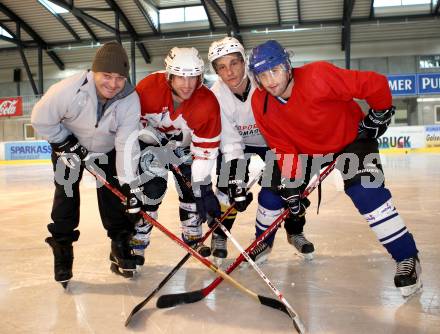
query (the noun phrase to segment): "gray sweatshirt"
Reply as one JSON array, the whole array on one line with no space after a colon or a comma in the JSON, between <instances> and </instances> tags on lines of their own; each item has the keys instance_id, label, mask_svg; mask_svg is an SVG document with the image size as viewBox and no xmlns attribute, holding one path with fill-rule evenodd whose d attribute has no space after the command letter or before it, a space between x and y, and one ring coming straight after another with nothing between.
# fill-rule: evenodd
<instances>
[{"instance_id":1,"label":"gray sweatshirt","mask_svg":"<svg viewBox=\"0 0 440 334\"><path fill-rule=\"evenodd\" d=\"M60 143L71 134L75 135L79 142L91 153L106 153L116 148L116 167L120 183L129 183L136 177L139 153L138 135L140 124L140 105L138 96L132 85L127 82L123 90L103 106L98 100L92 71L86 71L67 78L51 86L38 103L33 108L31 119L32 124L38 133L47 139L49 143Z\"/></svg>"}]
</instances>

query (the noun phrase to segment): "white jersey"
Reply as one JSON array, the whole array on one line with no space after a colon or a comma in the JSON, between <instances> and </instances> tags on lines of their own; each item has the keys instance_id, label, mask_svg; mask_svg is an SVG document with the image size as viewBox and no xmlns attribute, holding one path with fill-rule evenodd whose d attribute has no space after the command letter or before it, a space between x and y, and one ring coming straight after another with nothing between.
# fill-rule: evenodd
<instances>
[{"instance_id":1,"label":"white jersey","mask_svg":"<svg viewBox=\"0 0 440 334\"><path fill-rule=\"evenodd\" d=\"M216 96L220 105L221 113L221 120L222 124L220 148L225 157L226 162L236 159L244 158L244 150L245 146L266 147L267 145L258 128L253 114L251 104L252 96L256 88L251 80L251 88L248 96L245 102L240 101L223 81L219 78L214 84L211 89Z\"/></svg>"}]
</instances>

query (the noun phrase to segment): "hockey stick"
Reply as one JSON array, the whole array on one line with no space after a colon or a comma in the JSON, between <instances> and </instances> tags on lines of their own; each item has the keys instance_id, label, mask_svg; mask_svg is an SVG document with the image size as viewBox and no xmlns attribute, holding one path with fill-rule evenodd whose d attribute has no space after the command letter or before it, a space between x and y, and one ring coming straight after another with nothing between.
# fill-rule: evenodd
<instances>
[{"instance_id":1,"label":"hockey stick","mask_svg":"<svg viewBox=\"0 0 440 334\"><path fill-rule=\"evenodd\" d=\"M201 300L211 293L223 280L221 277L218 277L203 289L183 293L163 295L159 297L156 304L158 308L168 308L183 304L193 303ZM254 249L277 229L289 212L286 208L268 228L265 232L258 237L246 250L246 253L250 253ZM302 198L307 197L331 172L335 167L336 159L312 182L308 186L302 193ZM228 275L239 266L244 259L244 257L241 253L225 271ZM286 312L283 308L282 311Z\"/></svg>"},{"instance_id":2,"label":"hockey stick","mask_svg":"<svg viewBox=\"0 0 440 334\"><path fill-rule=\"evenodd\" d=\"M219 226L226 235L240 252L241 254L246 260L254 269L265 282L269 287L272 291L280 300L285 306L288 315L290 316L294 323L295 327L299 333L305 332L305 328L300 319L298 314L288 302L282 294L268 278L261 269L250 257L238 242L227 229L224 225L219 222L218 223Z\"/></svg>"},{"instance_id":3,"label":"hockey stick","mask_svg":"<svg viewBox=\"0 0 440 334\"><path fill-rule=\"evenodd\" d=\"M166 235L172 240L212 271L234 286L239 290L248 295L256 301L263 305L286 312L285 306L282 303L275 299L259 295L244 286L220 269L210 261L203 257L196 251L186 244L161 224L142 210L139 212L143 218ZM122 201L126 201L126 197L117 189L110 184L107 180L92 169L87 168L87 170L109 190L114 194Z\"/></svg>"},{"instance_id":4,"label":"hockey stick","mask_svg":"<svg viewBox=\"0 0 440 334\"><path fill-rule=\"evenodd\" d=\"M265 282L273 292L285 306L285 311L290 317L293 321L295 327L300 334L306 331L297 313L281 293L275 286L268 278L257 264L254 262L228 230L222 223L223 222L215 218L216 225L218 225L221 229L243 256ZM176 173L184 180L185 184L189 190L191 185L187 179L178 168L179 167L172 166Z\"/></svg>"},{"instance_id":5,"label":"hockey stick","mask_svg":"<svg viewBox=\"0 0 440 334\"><path fill-rule=\"evenodd\" d=\"M175 274L188 260L191 256L191 254L187 253L159 284L146 298L134 307L125 322L125 326L127 326L135 314L143 308ZM234 209L234 205L228 206L228 208L220 218L205 234L202 238L200 242L204 242L219 225ZM251 189L252 187L258 180L263 173L263 171L259 171L261 172L248 184L247 188Z\"/></svg>"}]
</instances>

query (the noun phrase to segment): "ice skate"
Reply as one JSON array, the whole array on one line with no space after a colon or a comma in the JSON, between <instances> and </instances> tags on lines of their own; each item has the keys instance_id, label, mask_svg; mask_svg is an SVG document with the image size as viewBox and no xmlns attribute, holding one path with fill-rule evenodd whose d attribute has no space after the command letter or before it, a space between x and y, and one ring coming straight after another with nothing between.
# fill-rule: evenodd
<instances>
[{"instance_id":1,"label":"ice skate","mask_svg":"<svg viewBox=\"0 0 440 334\"><path fill-rule=\"evenodd\" d=\"M211 240L211 249L213 257L213 259L216 265L219 266L222 264L224 259L227 258L227 241L226 237L219 234L213 233Z\"/></svg>"},{"instance_id":2,"label":"ice skate","mask_svg":"<svg viewBox=\"0 0 440 334\"><path fill-rule=\"evenodd\" d=\"M267 261L268 257L272 250L272 247L264 241L261 241L249 254L250 258L258 265L265 263ZM249 267L249 264L245 259L242 264L242 267L245 268Z\"/></svg>"},{"instance_id":3,"label":"ice skate","mask_svg":"<svg viewBox=\"0 0 440 334\"><path fill-rule=\"evenodd\" d=\"M74 260L72 242L70 241L57 241L52 237L45 238L45 242L49 244L52 249L54 256L54 275L55 281L59 282L66 290L69 282L73 275L72 274L73 258Z\"/></svg>"},{"instance_id":4,"label":"ice skate","mask_svg":"<svg viewBox=\"0 0 440 334\"><path fill-rule=\"evenodd\" d=\"M287 238L288 243L294 246L301 254L303 256L305 260L309 261L313 260L314 256L314 244L307 240L303 233L295 234L290 234L286 232Z\"/></svg>"},{"instance_id":5,"label":"ice skate","mask_svg":"<svg viewBox=\"0 0 440 334\"><path fill-rule=\"evenodd\" d=\"M209 257L211 254L211 248L205 245L201 242L197 242L192 244L191 243L190 247L197 251L202 257Z\"/></svg>"},{"instance_id":6,"label":"ice skate","mask_svg":"<svg viewBox=\"0 0 440 334\"><path fill-rule=\"evenodd\" d=\"M111 241L111 252L109 258L111 262L111 266L110 267L111 271L124 277L128 278L133 277L134 273L136 270L137 259L131 249L129 245L129 236L124 234Z\"/></svg>"},{"instance_id":7,"label":"ice skate","mask_svg":"<svg viewBox=\"0 0 440 334\"><path fill-rule=\"evenodd\" d=\"M396 273L394 279L395 286L400 290L403 297L407 298L420 291L421 291L423 285L420 277L421 273L421 266L417 255L406 259L402 261L396 263Z\"/></svg>"}]
</instances>

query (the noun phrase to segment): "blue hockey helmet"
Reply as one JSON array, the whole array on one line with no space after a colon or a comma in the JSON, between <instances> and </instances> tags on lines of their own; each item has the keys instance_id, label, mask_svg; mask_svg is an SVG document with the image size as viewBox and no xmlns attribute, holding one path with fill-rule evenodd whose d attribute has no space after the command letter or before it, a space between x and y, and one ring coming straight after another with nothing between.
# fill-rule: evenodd
<instances>
[{"instance_id":1,"label":"blue hockey helmet","mask_svg":"<svg viewBox=\"0 0 440 334\"><path fill-rule=\"evenodd\" d=\"M253 48L249 57L249 69L256 78L260 73L267 71L276 66L283 63L288 71L291 67L288 51L281 46L277 41L273 40L269 40Z\"/></svg>"}]
</instances>

